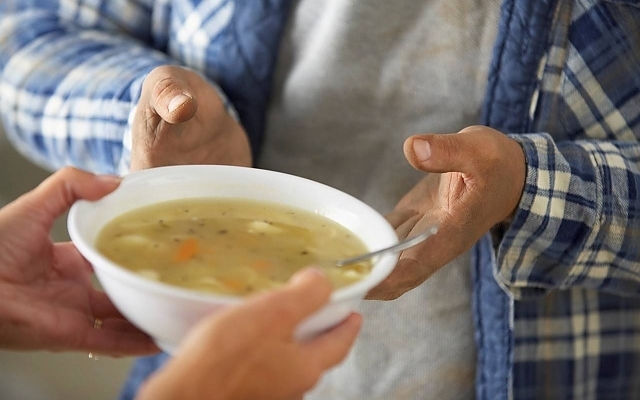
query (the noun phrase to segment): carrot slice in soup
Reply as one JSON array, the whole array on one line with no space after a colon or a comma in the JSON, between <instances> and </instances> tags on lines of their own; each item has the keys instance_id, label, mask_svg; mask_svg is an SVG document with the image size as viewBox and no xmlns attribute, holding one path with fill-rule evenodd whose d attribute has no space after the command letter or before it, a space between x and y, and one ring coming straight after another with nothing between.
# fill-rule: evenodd
<instances>
[{"instance_id":1,"label":"carrot slice in soup","mask_svg":"<svg viewBox=\"0 0 640 400\"><path fill-rule=\"evenodd\" d=\"M230 289L236 292L240 292L244 287L245 286L241 280L236 278L228 278L222 280L223 284L227 286Z\"/></svg>"},{"instance_id":2,"label":"carrot slice in soup","mask_svg":"<svg viewBox=\"0 0 640 400\"><path fill-rule=\"evenodd\" d=\"M175 262L182 262L187 261L194 257L198 250L199 244L197 238L189 238L183 241L178 249L174 258Z\"/></svg>"},{"instance_id":3,"label":"carrot slice in soup","mask_svg":"<svg viewBox=\"0 0 640 400\"><path fill-rule=\"evenodd\" d=\"M257 260L256 260L250 264L250 267L256 270L261 271L268 269L271 267L271 263L267 260L263 259L259 259Z\"/></svg>"}]
</instances>

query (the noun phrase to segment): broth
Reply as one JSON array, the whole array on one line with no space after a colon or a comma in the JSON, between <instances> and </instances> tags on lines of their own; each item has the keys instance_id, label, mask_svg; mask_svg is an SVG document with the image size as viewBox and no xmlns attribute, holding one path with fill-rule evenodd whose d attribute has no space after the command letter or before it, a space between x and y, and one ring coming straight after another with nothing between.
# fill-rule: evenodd
<instances>
[{"instance_id":1,"label":"broth","mask_svg":"<svg viewBox=\"0 0 640 400\"><path fill-rule=\"evenodd\" d=\"M367 248L353 233L334 221L314 213L277 204L243 199L202 198L170 201L133 210L116 218L105 226L98 235L96 246L101 253L114 262L148 278L194 290L232 295L246 295L279 287L288 281L292 274L306 266L357 255L366 252ZM372 263L363 263L339 268L323 268L336 289L360 280L371 271Z\"/></svg>"}]
</instances>

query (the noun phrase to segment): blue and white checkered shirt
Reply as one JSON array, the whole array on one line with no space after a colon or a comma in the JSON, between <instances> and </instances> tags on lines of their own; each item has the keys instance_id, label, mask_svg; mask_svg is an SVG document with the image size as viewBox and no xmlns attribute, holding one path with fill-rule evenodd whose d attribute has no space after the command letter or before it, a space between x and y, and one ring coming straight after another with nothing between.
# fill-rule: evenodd
<instances>
[{"instance_id":1,"label":"blue and white checkered shirt","mask_svg":"<svg viewBox=\"0 0 640 400\"><path fill-rule=\"evenodd\" d=\"M122 173L128 170L131 143L130 128L144 78L155 67L168 64L180 64L202 71L206 70L204 63L207 38L215 37L228 23L234 10L234 1L217 0L194 4L190 1L146 0L69 0L37 0L25 1L2 0L0 6L0 108L5 129L9 138L20 152L44 168L53 170L66 165L72 165L95 172L108 173ZM235 117L234 111L220 91L228 111Z\"/></svg>"},{"instance_id":2,"label":"blue and white checkered shirt","mask_svg":"<svg viewBox=\"0 0 640 400\"><path fill-rule=\"evenodd\" d=\"M529 169L523 196L511 227L505 232L497 253L496 279L511 296L510 334L513 340L507 397L519 399L640 399L640 145L640 2L632 0L602 1L559 1L549 39L550 45L540 65L538 88L531 102L531 133L511 135L523 145ZM1 0L0 11L0 108L7 133L17 148L35 162L52 169L71 164L97 172L123 172L127 169L130 146L130 123L144 77L154 67L172 62L187 65L211 77L200 49L226 25L233 11L234 1L146 0Z\"/></svg>"},{"instance_id":3,"label":"blue and white checkered shirt","mask_svg":"<svg viewBox=\"0 0 640 400\"><path fill-rule=\"evenodd\" d=\"M640 142L640 11L638 2L614 2L583 0L573 2L559 1L549 39L551 44L540 64L538 88L532 99L530 113L531 131L547 133L512 135L525 149L528 165L525 188L515 219L500 243L494 275L500 284L511 293L512 367L510 374L510 396L515 399L640 399Z\"/></svg>"}]
</instances>

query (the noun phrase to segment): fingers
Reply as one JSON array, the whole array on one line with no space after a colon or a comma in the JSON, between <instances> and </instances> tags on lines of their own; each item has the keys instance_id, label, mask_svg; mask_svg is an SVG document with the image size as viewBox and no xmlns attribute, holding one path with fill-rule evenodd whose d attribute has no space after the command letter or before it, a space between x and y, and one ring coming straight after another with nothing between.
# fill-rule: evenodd
<instances>
[{"instance_id":1,"label":"fingers","mask_svg":"<svg viewBox=\"0 0 640 400\"><path fill-rule=\"evenodd\" d=\"M392 226L393 228L397 230L399 226L405 224L409 221L414 219L420 216L418 212L414 210L405 208L398 210L399 209L394 210L385 216L387 220Z\"/></svg>"},{"instance_id":2,"label":"fingers","mask_svg":"<svg viewBox=\"0 0 640 400\"><path fill-rule=\"evenodd\" d=\"M148 335L136 330L131 325L126 328L116 330L112 327L109 329L91 329L87 332L82 348L77 350L93 352L91 353L113 356L128 356L153 354L160 351Z\"/></svg>"},{"instance_id":3,"label":"fingers","mask_svg":"<svg viewBox=\"0 0 640 400\"><path fill-rule=\"evenodd\" d=\"M278 293L274 293L274 300L276 308L280 313L285 315L288 323L288 330L291 331L304 319L319 309L327 303L333 290L331 283L327 277L318 270L313 268L309 268L295 274L291 279L287 287Z\"/></svg>"},{"instance_id":4,"label":"fingers","mask_svg":"<svg viewBox=\"0 0 640 400\"><path fill-rule=\"evenodd\" d=\"M379 300L388 301L395 300L407 292L414 288L424 280L422 278L427 272L428 265L420 263L414 259L406 258L398 261L391 275L375 287L370 290L365 297L368 300Z\"/></svg>"},{"instance_id":5,"label":"fingers","mask_svg":"<svg viewBox=\"0 0 640 400\"><path fill-rule=\"evenodd\" d=\"M442 266L452 259L459 250L457 241L450 238L456 238L463 242L465 241L465 232L454 231L446 216L440 217L433 213L429 213L424 215L413 225L405 236L409 237L421 233L435 222L439 220L437 233L420 243L402 252L395 267L390 275L378 285L370 290L365 297L368 300L395 300L407 292L418 286L438 270L438 266ZM409 228L400 226L396 231Z\"/></svg>"},{"instance_id":6,"label":"fingers","mask_svg":"<svg viewBox=\"0 0 640 400\"><path fill-rule=\"evenodd\" d=\"M447 264L460 254L469 249L474 242L471 230L456 229L451 223L447 223L445 218L440 225L438 232L423 242L402 252L396 265L390 276L369 292L365 298L372 300L394 300L421 284L439 270L439 268ZM413 232L420 232L434 220L429 217L423 219L414 227Z\"/></svg>"},{"instance_id":7,"label":"fingers","mask_svg":"<svg viewBox=\"0 0 640 400\"><path fill-rule=\"evenodd\" d=\"M195 91L189 85L184 69L172 66L163 66L155 69L149 74L145 80L145 88L150 88L149 107L155 111L162 119L171 124L176 124L185 122L191 119L195 114L197 110L197 103L194 95Z\"/></svg>"},{"instance_id":8,"label":"fingers","mask_svg":"<svg viewBox=\"0 0 640 400\"><path fill-rule=\"evenodd\" d=\"M467 133L449 134L428 134L411 136L404 143L404 148L405 157L414 168L427 172L445 173L446 172L470 172L477 152L473 138L473 133L464 131Z\"/></svg>"},{"instance_id":9,"label":"fingers","mask_svg":"<svg viewBox=\"0 0 640 400\"><path fill-rule=\"evenodd\" d=\"M105 309L99 310L93 307L94 317L87 320L84 326L85 334L81 336L81 343L75 350L81 350L93 352L95 354L101 354L113 356L140 355L157 353L159 350L150 337L128 321L114 310L109 310ZM68 334L71 336L76 332Z\"/></svg>"},{"instance_id":10,"label":"fingers","mask_svg":"<svg viewBox=\"0 0 640 400\"><path fill-rule=\"evenodd\" d=\"M420 220L422 216L418 214L416 214L396 227L395 226L396 235L401 239L407 238L409 234Z\"/></svg>"},{"instance_id":11,"label":"fingers","mask_svg":"<svg viewBox=\"0 0 640 400\"><path fill-rule=\"evenodd\" d=\"M399 210L395 210L385 216L385 217L394 228L399 239L404 239L411 232L415 225L419 222L422 217L419 213L413 210L409 209L403 209Z\"/></svg>"},{"instance_id":12,"label":"fingers","mask_svg":"<svg viewBox=\"0 0 640 400\"><path fill-rule=\"evenodd\" d=\"M314 360L322 371L333 366L334 366L343 360L349 352L359 332L362 325L362 317L358 314L353 313L347 319L337 326L308 342L303 345L303 348L306 353L305 360Z\"/></svg>"},{"instance_id":13,"label":"fingers","mask_svg":"<svg viewBox=\"0 0 640 400\"><path fill-rule=\"evenodd\" d=\"M248 306L259 308L261 316L266 325L273 325L274 320L278 321L277 327L287 336L291 336L296 326L305 318L318 310L327 303L333 290L331 283L319 270L309 268L295 274L291 279L288 285L281 289L250 300Z\"/></svg>"},{"instance_id":14,"label":"fingers","mask_svg":"<svg viewBox=\"0 0 640 400\"><path fill-rule=\"evenodd\" d=\"M90 292L90 303L91 311L92 315L98 318L123 318L122 315L113 304L106 294L106 293L97 290L93 290L95 291Z\"/></svg>"},{"instance_id":15,"label":"fingers","mask_svg":"<svg viewBox=\"0 0 640 400\"><path fill-rule=\"evenodd\" d=\"M92 280L93 269L90 262L83 257L72 242L59 242L53 244L55 253L58 260L56 271L57 271L59 275L65 279L79 281L84 283L91 284Z\"/></svg>"},{"instance_id":16,"label":"fingers","mask_svg":"<svg viewBox=\"0 0 640 400\"><path fill-rule=\"evenodd\" d=\"M50 223L69 209L73 203L80 199L91 200L97 200L116 189L120 183L120 178L114 176L104 175L96 175L70 167L66 167L55 173L44 181L37 187L23 197L25 205L30 208L35 212L44 212L46 221Z\"/></svg>"},{"instance_id":17,"label":"fingers","mask_svg":"<svg viewBox=\"0 0 640 400\"><path fill-rule=\"evenodd\" d=\"M30 329L31 333L37 335L37 339L26 339L27 346L21 347L36 350L67 351L84 351L114 356L151 354L159 351L149 336L122 317L104 317L94 318L84 311L72 308L55 306L54 308L38 307L37 311L30 317L34 320L37 315L37 329Z\"/></svg>"}]
</instances>

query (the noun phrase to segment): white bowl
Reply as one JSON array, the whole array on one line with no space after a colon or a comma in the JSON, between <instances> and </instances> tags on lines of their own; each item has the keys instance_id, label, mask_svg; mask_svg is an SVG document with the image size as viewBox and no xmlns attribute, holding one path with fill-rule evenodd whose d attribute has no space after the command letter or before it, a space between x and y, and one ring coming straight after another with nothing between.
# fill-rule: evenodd
<instances>
[{"instance_id":1,"label":"white bowl","mask_svg":"<svg viewBox=\"0 0 640 400\"><path fill-rule=\"evenodd\" d=\"M101 285L118 310L131 322L143 331L149 334L163 351L172 353L190 328L203 317L225 306L240 302L243 298L192 291L145 278L110 261L95 249L94 244L100 230L115 217L133 209L159 202L185 198L212 197L227 197L253 199L275 202L314 212L338 222L359 237L369 249L376 250L398 242L396 232L383 216L361 201L334 188L296 176L259 169L226 166L200 165L155 168L126 175L118 189L97 202L77 201L71 209L67 220L70 237L82 255L92 264ZM361 280L349 286L335 290L326 306L302 322L295 332L299 338L307 338L339 323L351 313L367 292L390 274L397 260L397 254L387 254L376 260L371 273Z\"/></svg>"}]
</instances>

